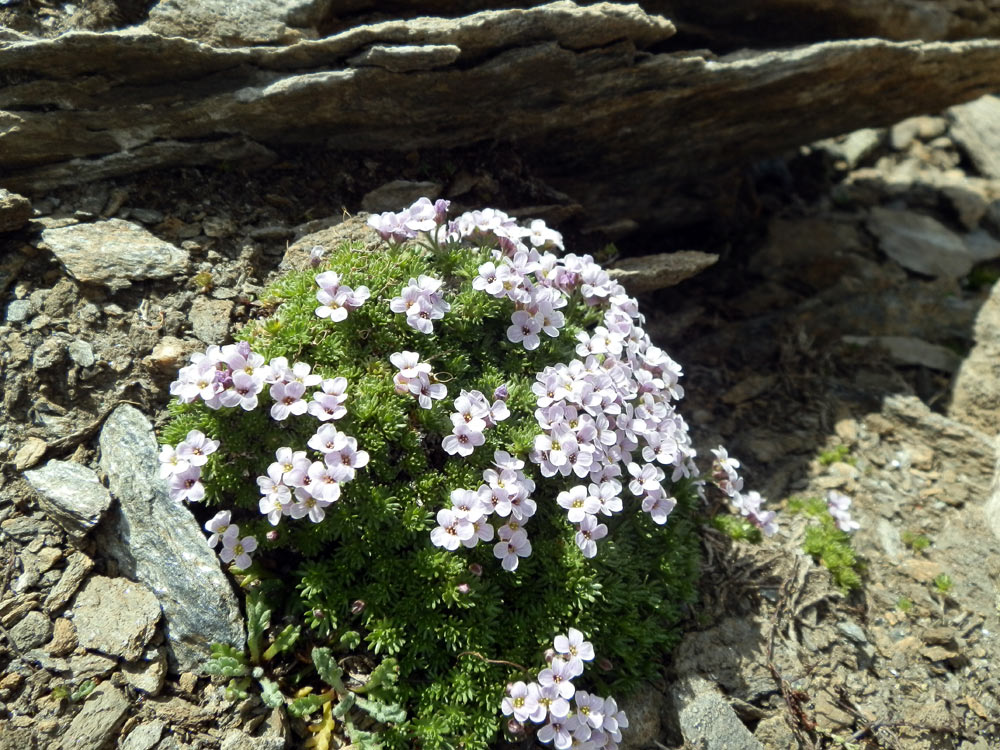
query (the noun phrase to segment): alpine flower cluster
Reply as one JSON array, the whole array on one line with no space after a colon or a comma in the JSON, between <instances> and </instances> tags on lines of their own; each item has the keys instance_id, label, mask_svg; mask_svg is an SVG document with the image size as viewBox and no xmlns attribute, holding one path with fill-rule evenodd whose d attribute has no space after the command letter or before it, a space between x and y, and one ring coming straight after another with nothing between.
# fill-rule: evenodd
<instances>
[{"instance_id":1,"label":"alpine flower cluster","mask_svg":"<svg viewBox=\"0 0 1000 750\"><path fill-rule=\"evenodd\" d=\"M569 628L568 633L554 637L552 650L547 653L548 666L539 672L535 681L528 683L519 680L509 685L501 706L502 714L512 717L517 729L529 722L543 725L537 729L536 739L561 750L572 747L578 750L616 750L621 739L621 730L628 727L628 720L612 697L603 698L581 690L577 690L572 681L584 673L585 662L593 661L595 652L591 643L585 640L582 633L574 628Z\"/></svg>"},{"instance_id":2,"label":"alpine flower cluster","mask_svg":"<svg viewBox=\"0 0 1000 750\"><path fill-rule=\"evenodd\" d=\"M712 468L712 479L714 484L727 495L733 508L760 530L765 536L771 536L777 532L776 512L772 511L764 511L761 507L764 501L758 491L742 492L743 480L737 473L740 463L737 459L729 457L725 449L721 446L711 451L715 456Z\"/></svg>"},{"instance_id":3,"label":"alpine flower cluster","mask_svg":"<svg viewBox=\"0 0 1000 750\"><path fill-rule=\"evenodd\" d=\"M860 528L860 524L851 517L850 508L853 499L835 490L829 490L826 499L828 511L833 518L839 530L845 532L849 532L854 531Z\"/></svg>"}]
</instances>

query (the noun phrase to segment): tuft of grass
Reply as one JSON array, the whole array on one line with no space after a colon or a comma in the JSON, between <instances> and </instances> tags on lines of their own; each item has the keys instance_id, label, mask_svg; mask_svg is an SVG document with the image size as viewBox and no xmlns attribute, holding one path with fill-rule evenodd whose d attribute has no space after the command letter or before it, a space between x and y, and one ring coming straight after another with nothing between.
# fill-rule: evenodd
<instances>
[{"instance_id":1,"label":"tuft of grass","mask_svg":"<svg viewBox=\"0 0 1000 750\"><path fill-rule=\"evenodd\" d=\"M901 612L905 614L910 612L913 608L913 603L908 597L902 596L896 601L896 608Z\"/></svg>"},{"instance_id":2,"label":"tuft of grass","mask_svg":"<svg viewBox=\"0 0 1000 750\"><path fill-rule=\"evenodd\" d=\"M948 594L953 588L953 582L950 576L946 573L942 573L934 579L933 584L936 590L944 594Z\"/></svg>"},{"instance_id":3,"label":"tuft of grass","mask_svg":"<svg viewBox=\"0 0 1000 750\"><path fill-rule=\"evenodd\" d=\"M904 530L901 535L902 543L914 552L922 552L931 546L931 539L925 535L907 530Z\"/></svg>"},{"instance_id":4,"label":"tuft of grass","mask_svg":"<svg viewBox=\"0 0 1000 750\"><path fill-rule=\"evenodd\" d=\"M853 549L850 536L838 528L824 501L817 497L803 498L794 497L789 499L787 505L789 512L801 514L815 521L805 529L805 537L802 548L804 553L808 554L829 570L836 586L846 593L860 587L864 564L857 558Z\"/></svg>"}]
</instances>

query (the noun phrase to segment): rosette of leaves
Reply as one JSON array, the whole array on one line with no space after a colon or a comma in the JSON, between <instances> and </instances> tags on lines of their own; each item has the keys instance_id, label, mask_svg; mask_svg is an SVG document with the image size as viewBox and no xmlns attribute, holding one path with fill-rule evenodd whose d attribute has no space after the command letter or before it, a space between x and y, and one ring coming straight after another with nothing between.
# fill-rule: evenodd
<instances>
[{"instance_id":1,"label":"rosette of leaves","mask_svg":"<svg viewBox=\"0 0 1000 750\"><path fill-rule=\"evenodd\" d=\"M662 658L678 637L677 624L694 594L696 571L695 491L687 479L663 483L677 503L665 524L655 523L625 490L625 510L606 519L609 532L594 557L584 557L557 496L585 478L535 475L537 511L530 524L532 551L512 572L502 569L489 544L449 551L430 543L436 512L448 506L452 489L479 487L497 449L526 460L541 430L534 415L538 402L531 386L544 368L576 359L577 335L602 323L603 308L572 292L564 309L565 322L557 337L544 336L532 351L507 336L516 304L472 288L481 265L497 259L495 249L462 243L388 242L375 251L348 244L332 249L320 265L282 277L261 295L269 315L247 326L237 337L266 358L306 362L323 377L348 379L347 415L337 423L371 457L319 523L285 518L276 529L259 513L256 481L283 445L302 450L318 425L309 415L276 422L268 416L266 391L257 410L207 408L203 403L172 403L162 442L177 444L194 428L222 442L204 469L205 505L232 509L234 522L261 542L253 566L238 577L275 616L264 642L275 643L290 625L301 628L296 641L276 658L259 662L272 672L264 691L293 696L310 686L316 695L333 688L339 702L347 694L330 685L331 663L353 666L361 681L391 657L395 675L390 703L402 711L380 711L363 741L388 748L483 748L495 741L504 721L498 709L508 682L524 678L516 665L537 665L555 634L575 626L593 642L604 669L589 669L579 686L621 699L656 675ZM504 385L511 417L490 428L471 456L449 455L441 440L452 432L452 401L463 390L490 394ZM387 302L421 274L440 280L450 309L427 334L414 329ZM414 397L396 392L391 353L417 351L449 394L430 409L419 408ZM333 270L350 287L368 286L372 297L338 323L317 316L317 273ZM314 710L334 711L335 701L315 701ZM318 647L326 666L312 663ZM235 677L251 672L229 664Z\"/></svg>"}]
</instances>

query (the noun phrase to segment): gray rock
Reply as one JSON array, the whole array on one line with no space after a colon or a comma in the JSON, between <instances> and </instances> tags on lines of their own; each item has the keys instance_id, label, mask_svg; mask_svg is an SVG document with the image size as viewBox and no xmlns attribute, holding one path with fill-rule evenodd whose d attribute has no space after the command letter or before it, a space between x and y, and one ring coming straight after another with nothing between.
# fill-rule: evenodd
<instances>
[{"instance_id":1,"label":"gray rock","mask_svg":"<svg viewBox=\"0 0 1000 750\"><path fill-rule=\"evenodd\" d=\"M10 629L10 635L17 647L23 651L39 647L50 639L53 631L53 625L49 617L38 611L30 611L19 622Z\"/></svg>"},{"instance_id":2,"label":"gray rock","mask_svg":"<svg viewBox=\"0 0 1000 750\"><path fill-rule=\"evenodd\" d=\"M964 238L967 247L977 263L1000 258L1000 242L984 230L976 230L966 234Z\"/></svg>"},{"instance_id":3,"label":"gray rock","mask_svg":"<svg viewBox=\"0 0 1000 750\"><path fill-rule=\"evenodd\" d=\"M189 318L194 334L198 339L207 344L222 344L228 338L230 317L234 304L231 300L217 300L198 295L192 303Z\"/></svg>"},{"instance_id":4,"label":"gray rock","mask_svg":"<svg viewBox=\"0 0 1000 750\"><path fill-rule=\"evenodd\" d=\"M492 142L514 142L526 164L537 165L537 176L578 201L596 225L636 217L691 223L714 209L696 190L663 191L694 181L712 188L733 165L820 139L930 111L1000 88L1000 41L992 39L947 43L893 43L880 39L855 39L718 57L706 53L656 49L675 32L671 23L633 4L556 2L533 8L490 10L462 17L424 18L369 24L295 45L223 49L133 29L109 34L73 32L51 39L1 43L0 71L21 75L4 102L0 169L9 188L35 191L168 165L207 163L226 157L244 167L275 157L271 149L291 142L364 154L400 148L457 148ZM455 46L462 52L452 64L402 75L379 67L353 67L346 61L375 46ZM76 84L82 74L109 84L91 89ZM249 3L226 3L227 9L250 7ZM355 104L363 99L367 105L362 118Z\"/></svg>"},{"instance_id":5,"label":"gray rock","mask_svg":"<svg viewBox=\"0 0 1000 750\"><path fill-rule=\"evenodd\" d=\"M618 705L625 713L630 725L622 733L622 741L619 746L621 750L636 750L650 746L661 734L662 717L666 701L664 696L657 688L647 687L624 699Z\"/></svg>"},{"instance_id":6,"label":"gray rock","mask_svg":"<svg viewBox=\"0 0 1000 750\"><path fill-rule=\"evenodd\" d=\"M962 362L953 384L951 401L948 410L949 416L973 426L991 435L997 434L1000 429L1000 284L994 284L989 296L977 313L973 330L974 346Z\"/></svg>"},{"instance_id":7,"label":"gray rock","mask_svg":"<svg viewBox=\"0 0 1000 750\"><path fill-rule=\"evenodd\" d=\"M129 708L129 702L124 694L112 685L105 683L95 689L87 699L63 736L60 747L64 750L99 750L114 736L125 719Z\"/></svg>"},{"instance_id":8,"label":"gray rock","mask_svg":"<svg viewBox=\"0 0 1000 750\"><path fill-rule=\"evenodd\" d=\"M106 553L117 561L123 573L140 581L156 592L164 615L168 650L179 671L199 671L209 653L210 644L217 642L228 643L240 648L245 646L244 624L235 595L198 523L186 508L169 499L164 481L159 478L158 447L150 422L135 408L124 404L115 410L104 425L100 436L101 466L107 475L111 492L120 504L119 512L111 515L103 538Z\"/></svg>"},{"instance_id":9,"label":"gray rock","mask_svg":"<svg viewBox=\"0 0 1000 750\"><path fill-rule=\"evenodd\" d=\"M440 197L443 187L439 183L424 181L393 180L371 191L364 196L361 203L362 210L371 213L379 213L387 211L399 211L407 207L423 196L433 201Z\"/></svg>"},{"instance_id":10,"label":"gray rock","mask_svg":"<svg viewBox=\"0 0 1000 750\"><path fill-rule=\"evenodd\" d=\"M156 210L143 208L129 208L129 217L144 224L157 224L163 221L165 217L162 212Z\"/></svg>"},{"instance_id":11,"label":"gray rock","mask_svg":"<svg viewBox=\"0 0 1000 750\"><path fill-rule=\"evenodd\" d=\"M303 37L302 31L296 30L311 27L322 19L332 5L332 0L241 0L237 4L227 0L161 0L150 11L145 27L163 36L177 36L230 46L284 43L293 42Z\"/></svg>"},{"instance_id":12,"label":"gray rock","mask_svg":"<svg viewBox=\"0 0 1000 750\"><path fill-rule=\"evenodd\" d=\"M840 338L846 343L861 346L872 346L885 350L894 362L901 365L922 366L948 373L955 372L961 364L962 358L950 349L914 337L896 336L855 336L845 335Z\"/></svg>"},{"instance_id":13,"label":"gray rock","mask_svg":"<svg viewBox=\"0 0 1000 750\"><path fill-rule=\"evenodd\" d=\"M350 59L350 64L360 67L365 66L373 66L380 67L392 72L401 73L423 70L429 70L448 65L457 60L462 51L457 45L374 45L364 52Z\"/></svg>"},{"instance_id":14,"label":"gray rock","mask_svg":"<svg viewBox=\"0 0 1000 750\"><path fill-rule=\"evenodd\" d=\"M975 262L975 258L961 238L931 217L905 210L889 209L873 206L867 225L879 240L879 246L889 257L908 270L935 277L959 278L967 274Z\"/></svg>"},{"instance_id":15,"label":"gray rock","mask_svg":"<svg viewBox=\"0 0 1000 750\"><path fill-rule=\"evenodd\" d=\"M165 649L159 648L147 652L144 656L143 660L124 664L122 668L122 674L126 682L134 688L154 697L161 691L165 683L167 672L167 661Z\"/></svg>"},{"instance_id":16,"label":"gray rock","mask_svg":"<svg viewBox=\"0 0 1000 750\"><path fill-rule=\"evenodd\" d=\"M35 350L32 355L32 366L35 371L42 371L47 370L63 363L65 359L67 342L62 336L53 336L44 340Z\"/></svg>"},{"instance_id":17,"label":"gray rock","mask_svg":"<svg viewBox=\"0 0 1000 750\"><path fill-rule=\"evenodd\" d=\"M111 497L93 470L72 461L51 460L38 469L24 472L24 476L36 491L39 505L46 514L60 525L72 541L80 541L100 520L111 504Z\"/></svg>"},{"instance_id":18,"label":"gray rock","mask_svg":"<svg viewBox=\"0 0 1000 750\"><path fill-rule=\"evenodd\" d=\"M301 228L303 235L285 250L280 266L281 271L301 270L309 266L311 248L315 246L322 246L328 255L344 243L352 243L366 250L375 249L382 243L377 234L366 224L368 213L344 218L340 216L313 221Z\"/></svg>"},{"instance_id":19,"label":"gray rock","mask_svg":"<svg viewBox=\"0 0 1000 750\"><path fill-rule=\"evenodd\" d=\"M143 585L123 578L110 578L102 576L92 576L77 595L73 605L73 619L79 643L83 647L131 661L141 657L154 634L161 615L160 607L155 595Z\"/></svg>"},{"instance_id":20,"label":"gray rock","mask_svg":"<svg viewBox=\"0 0 1000 750\"><path fill-rule=\"evenodd\" d=\"M75 551L69 554L66 566L59 580L49 593L44 603L45 609L51 614L55 614L61 611L79 588L85 578L93 567L94 563L88 556L81 552Z\"/></svg>"},{"instance_id":21,"label":"gray rock","mask_svg":"<svg viewBox=\"0 0 1000 750\"><path fill-rule=\"evenodd\" d=\"M5 319L7 323L20 323L25 321L32 313L32 303L27 299L14 300L9 303L7 307Z\"/></svg>"},{"instance_id":22,"label":"gray rock","mask_svg":"<svg viewBox=\"0 0 1000 750\"><path fill-rule=\"evenodd\" d=\"M70 359L79 366L84 368L92 366L96 361L93 349L89 342L77 339L69 343L67 349Z\"/></svg>"},{"instance_id":23,"label":"gray rock","mask_svg":"<svg viewBox=\"0 0 1000 750\"><path fill-rule=\"evenodd\" d=\"M120 745L120 750L151 750L158 743L167 725L162 720L156 719L138 725L130 731Z\"/></svg>"},{"instance_id":24,"label":"gray rock","mask_svg":"<svg viewBox=\"0 0 1000 750\"><path fill-rule=\"evenodd\" d=\"M286 745L285 740L279 737L267 736L256 737L247 734L237 729L231 729L224 735L219 750L283 750Z\"/></svg>"},{"instance_id":25,"label":"gray rock","mask_svg":"<svg viewBox=\"0 0 1000 750\"><path fill-rule=\"evenodd\" d=\"M698 695L691 700L684 702L679 711L679 724L686 743L693 747L701 747L707 750L764 750L764 748L741 721L727 701L718 692L708 691Z\"/></svg>"},{"instance_id":26,"label":"gray rock","mask_svg":"<svg viewBox=\"0 0 1000 750\"><path fill-rule=\"evenodd\" d=\"M963 149L982 176L1000 180L1000 98L993 96L984 96L976 100L953 107L949 110L948 115L952 122L950 132L952 139Z\"/></svg>"},{"instance_id":27,"label":"gray rock","mask_svg":"<svg viewBox=\"0 0 1000 750\"><path fill-rule=\"evenodd\" d=\"M187 252L159 239L137 224L117 219L47 229L42 232L42 239L45 245L78 281L105 285L114 290L129 286L132 281L167 278L183 273L187 268L189 257Z\"/></svg>"},{"instance_id":28,"label":"gray rock","mask_svg":"<svg viewBox=\"0 0 1000 750\"><path fill-rule=\"evenodd\" d=\"M0 187L0 232L14 231L24 226L31 219L32 211L31 203L27 198Z\"/></svg>"},{"instance_id":29,"label":"gray rock","mask_svg":"<svg viewBox=\"0 0 1000 750\"><path fill-rule=\"evenodd\" d=\"M848 169L853 169L876 150L882 144L884 137L884 131L871 128L862 128L839 138L821 140L813 145L824 150L834 158L844 161Z\"/></svg>"},{"instance_id":30,"label":"gray rock","mask_svg":"<svg viewBox=\"0 0 1000 750\"><path fill-rule=\"evenodd\" d=\"M104 676L110 673L118 667L118 663L116 659L101 654L88 652L81 654L72 655L69 659L69 672L75 680L86 680Z\"/></svg>"},{"instance_id":31,"label":"gray rock","mask_svg":"<svg viewBox=\"0 0 1000 750\"><path fill-rule=\"evenodd\" d=\"M608 269L609 277L622 284L630 294L638 294L674 286L715 264L718 260L718 255L696 251L679 251L624 259Z\"/></svg>"}]
</instances>

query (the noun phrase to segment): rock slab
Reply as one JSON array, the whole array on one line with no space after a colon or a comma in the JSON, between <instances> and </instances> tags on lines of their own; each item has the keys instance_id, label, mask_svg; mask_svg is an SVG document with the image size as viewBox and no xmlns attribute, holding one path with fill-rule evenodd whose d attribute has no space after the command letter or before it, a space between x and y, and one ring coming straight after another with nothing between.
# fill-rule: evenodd
<instances>
[{"instance_id":1,"label":"rock slab","mask_svg":"<svg viewBox=\"0 0 1000 750\"><path fill-rule=\"evenodd\" d=\"M118 562L121 572L143 583L155 592L162 608L172 669L198 672L209 655L211 643L221 642L244 648L245 628L236 597L198 523L186 508L169 499L165 483L159 477L158 447L150 422L134 407L122 404L107 420L100 435L101 467L107 475L111 492L120 504L118 512L109 517L108 529L102 538L106 553Z\"/></svg>"},{"instance_id":2,"label":"rock slab","mask_svg":"<svg viewBox=\"0 0 1000 750\"><path fill-rule=\"evenodd\" d=\"M1000 180L1000 98L993 96L984 96L974 101L951 108L949 115L952 120L950 135L966 153L977 169L983 176Z\"/></svg>"},{"instance_id":3,"label":"rock slab","mask_svg":"<svg viewBox=\"0 0 1000 750\"><path fill-rule=\"evenodd\" d=\"M50 518L58 523L73 541L80 541L101 518L110 506L111 496L92 469L71 461L51 460L39 469L25 472L25 477L35 490L40 507Z\"/></svg>"},{"instance_id":4,"label":"rock slab","mask_svg":"<svg viewBox=\"0 0 1000 750\"><path fill-rule=\"evenodd\" d=\"M80 646L131 661L139 659L145 651L146 644L152 639L161 615L160 607L155 595L143 585L123 578L110 578L102 576L92 576L79 592L73 605L74 621Z\"/></svg>"},{"instance_id":5,"label":"rock slab","mask_svg":"<svg viewBox=\"0 0 1000 750\"><path fill-rule=\"evenodd\" d=\"M72 722L64 735L60 746L61 750L100 750L116 733L126 718L129 704L125 694L110 684L103 684L94 690Z\"/></svg>"},{"instance_id":6,"label":"rock slab","mask_svg":"<svg viewBox=\"0 0 1000 750\"><path fill-rule=\"evenodd\" d=\"M867 226L878 237L880 249L900 265L909 270L934 277L959 278L968 274L976 260L961 238L935 219L912 211L873 207Z\"/></svg>"},{"instance_id":7,"label":"rock slab","mask_svg":"<svg viewBox=\"0 0 1000 750\"><path fill-rule=\"evenodd\" d=\"M132 281L167 278L183 273L187 267L189 257L187 252L159 239L139 225L119 219L109 220L47 229L42 232L42 239L45 245L78 281L105 285L113 289L128 287Z\"/></svg>"}]
</instances>

